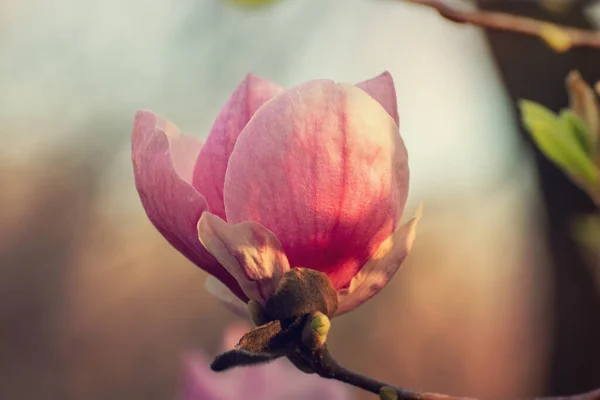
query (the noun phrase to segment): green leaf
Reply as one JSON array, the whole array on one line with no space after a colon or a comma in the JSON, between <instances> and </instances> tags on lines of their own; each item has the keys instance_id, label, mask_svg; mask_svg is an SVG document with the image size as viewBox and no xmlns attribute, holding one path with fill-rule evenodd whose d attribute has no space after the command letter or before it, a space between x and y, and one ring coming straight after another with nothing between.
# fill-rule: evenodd
<instances>
[{"instance_id":1,"label":"green leaf","mask_svg":"<svg viewBox=\"0 0 600 400\"><path fill-rule=\"evenodd\" d=\"M569 92L570 106L571 110L583 121L586 128L585 134L586 134L591 147L592 158L594 158L599 150L598 145L600 133L600 111L596 96L593 90L582 78L578 71L574 70L568 74L566 81L567 88Z\"/></svg>"},{"instance_id":2,"label":"green leaf","mask_svg":"<svg viewBox=\"0 0 600 400\"><path fill-rule=\"evenodd\" d=\"M523 123L532 136L539 149L553 162L573 176L581 180L588 185L595 185L598 177L598 171L582 146L576 130L570 129L571 125L562 120L544 106L528 100L521 100L519 104L521 110Z\"/></svg>"},{"instance_id":3,"label":"green leaf","mask_svg":"<svg viewBox=\"0 0 600 400\"><path fill-rule=\"evenodd\" d=\"M588 156L592 156L595 149L591 142L588 132L589 129L583 120L571 110L565 109L560 112L559 118L565 129L575 136L581 148Z\"/></svg>"},{"instance_id":4,"label":"green leaf","mask_svg":"<svg viewBox=\"0 0 600 400\"><path fill-rule=\"evenodd\" d=\"M572 224L572 231L577 242L579 243L588 250L596 254L600 258L600 247L598 247L598 243L600 243L600 214L589 214L575 218Z\"/></svg>"}]
</instances>

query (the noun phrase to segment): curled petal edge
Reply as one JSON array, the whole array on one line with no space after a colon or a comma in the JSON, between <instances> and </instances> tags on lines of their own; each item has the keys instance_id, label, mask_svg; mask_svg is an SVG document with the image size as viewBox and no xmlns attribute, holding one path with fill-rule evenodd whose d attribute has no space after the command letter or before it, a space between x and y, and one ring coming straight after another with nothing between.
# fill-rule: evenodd
<instances>
[{"instance_id":1,"label":"curled petal edge","mask_svg":"<svg viewBox=\"0 0 600 400\"><path fill-rule=\"evenodd\" d=\"M215 259L198 241L195 234L197 222L203 211L208 210L204 197L193 188L186 179L191 178L191 170L195 156L201 147L201 143L191 136L181 134L178 128L168 120L148 110L139 110L135 116L132 137L132 159L134 170L135 183L144 209L149 219L169 243L195 264L224 282L237 296L244 298L245 296L235 280L221 267Z\"/></svg>"},{"instance_id":2,"label":"curled petal edge","mask_svg":"<svg viewBox=\"0 0 600 400\"><path fill-rule=\"evenodd\" d=\"M347 287L342 289L338 290L338 300L339 304L336 314L337 317L356 308L378 293L390 280L408 255L414 242L417 226L422 216L423 210L423 205L421 204L412 218L406 223L398 227L379 247L373 256L365 264L357 275L352 279Z\"/></svg>"},{"instance_id":3,"label":"curled petal edge","mask_svg":"<svg viewBox=\"0 0 600 400\"><path fill-rule=\"evenodd\" d=\"M273 294L283 276L290 268L288 260L279 241L275 234L260 224L252 221L246 221L235 224L230 224L210 212L204 212L198 222L198 238L206 250L214 256L217 260L236 280L247 297L264 305L269 297Z\"/></svg>"}]
</instances>

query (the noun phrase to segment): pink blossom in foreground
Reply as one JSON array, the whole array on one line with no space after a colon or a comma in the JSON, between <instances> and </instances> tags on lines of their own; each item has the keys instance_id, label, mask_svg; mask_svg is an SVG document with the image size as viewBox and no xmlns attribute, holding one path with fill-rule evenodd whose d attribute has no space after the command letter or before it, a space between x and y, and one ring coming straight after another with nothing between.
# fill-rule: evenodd
<instances>
[{"instance_id":1,"label":"pink blossom in foreground","mask_svg":"<svg viewBox=\"0 0 600 400\"><path fill-rule=\"evenodd\" d=\"M219 114L204 145L193 137L180 133L176 125L149 111L140 111L136 114L132 140L133 162L137 188L148 217L171 244L193 262L216 278L211 284L211 290L232 305L253 299L264 305L284 273L295 266L326 272L338 294L338 315L356 308L383 288L409 253L414 237L418 216L403 225L399 224L408 195L409 173L407 152L399 132L396 94L391 74L385 73L355 85L315 79L286 90L276 84L250 74L238 86Z\"/></svg>"},{"instance_id":2,"label":"pink blossom in foreground","mask_svg":"<svg viewBox=\"0 0 600 400\"><path fill-rule=\"evenodd\" d=\"M321 378L314 374L307 374L297 369L286 359L280 359L264 365L238 368L219 373L211 371L209 362L204 354L198 352L189 354L184 357L183 386L180 396L180 400L305 400L351 400L351 388L339 382ZM226 348L233 348L240 336L250 328L241 324L230 328L225 337Z\"/></svg>"}]
</instances>

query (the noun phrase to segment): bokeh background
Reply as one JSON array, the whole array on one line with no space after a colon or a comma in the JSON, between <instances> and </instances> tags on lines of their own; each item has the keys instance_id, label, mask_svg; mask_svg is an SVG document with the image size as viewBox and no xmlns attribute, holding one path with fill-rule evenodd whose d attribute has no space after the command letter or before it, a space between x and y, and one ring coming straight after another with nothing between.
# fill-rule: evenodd
<instances>
[{"instance_id":1,"label":"bokeh background","mask_svg":"<svg viewBox=\"0 0 600 400\"><path fill-rule=\"evenodd\" d=\"M452 24L428 9L395 1L367 0L285 0L263 9L249 10L216 0L106 0L99 2L76 0L0 0L0 247L0 399L164 400L176 398L181 380L181 356L197 348L212 356L220 349L224 330L236 319L204 290L205 274L170 247L146 219L134 186L129 147L134 111L145 107L168 117L182 129L205 139L215 117L239 81L250 71L289 87L316 77L356 83L389 69L396 82L402 134L410 154L411 186L406 218L424 201L425 212L411 256L384 292L354 312L335 320L330 341L333 354L348 367L412 389L495 399L576 392L600 386L600 312L598 258L589 248L600 244L598 231L585 234L584 247L573 233L573 222L594 212L592 204L531 146L519 126L515 100L523 96L557 109L568 105L563 80L570 68L579 68L590 82L600 79L600 52L586 49L556 55L539 40ZM588 2L577 2L556 14L533 1L479 0L479 6L591 28L598 13ZM373 398L356 391L356 399Z\"/></svg>"}]
</instances>

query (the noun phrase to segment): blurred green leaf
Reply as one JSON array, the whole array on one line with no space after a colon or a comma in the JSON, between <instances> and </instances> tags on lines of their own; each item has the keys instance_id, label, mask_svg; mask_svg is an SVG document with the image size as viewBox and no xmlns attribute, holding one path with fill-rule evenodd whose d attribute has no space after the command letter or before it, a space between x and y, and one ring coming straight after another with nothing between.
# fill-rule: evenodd
<instances>
[{"instance_id":1,"label":"blurred green leaf","mask_svg":"<svg viewBox=\"0 0 600 400\"><path fill-rule=\"evenodd\" d=\"M226 0L229 2L235 5L248 8L256 8L266 6L270 4L272 4L278 1L279 0Z\"/></svg>"},{"instance_id":2,"label":"blurred green leaf","mask_svg":"<svg viewBox=\"0 0 600 400\"><path fill-rule=\"evenodd\" d=\"M586 125L583 120L579 117L572 111L567 109L561 111L559 118L561 123L564 124L564 129L573 132L575 136L578 140L580 146L589 157L593 154L593 147L588 133L588 129Z\"/></svg>"},{"instance_id":3,"label":"blurred green leaf","mask_svg":"<svg viewBox=\"0 0 600 400\"><path fill-rule=\"evenodd\" d=\"M600 256L600 215L596 214L588 215L581 216L574 221L573 228L576 240L589 250L594 252Z\"/></svg>"},{"instance_id":4,"label":"blurred green leaf","mask_svg":"<svg viewBox=\"0 0 600 400\"><path fill-rule=\"evenodd\" d=\"M598 177L598 171L582 145L576 129L572 129L572 118L568 117L561 119L544 106L528 100L521 100L519 105L521 110L523 123L530 133L538 147L547 157L572 176L579 179L588 185L595 185Z\"/></svg>"},{"instance_id":5,"label":"blurred green leaf","mask_svg":"<svg viewBox=\"0 0 600 400\"><path fill-rule=\"evenodd\" d=\"M567 88L569 92L570 106L571 110L583 121L586 127L586 134L591 147L592 158L594 158L598 152L598 137L600 133L600 113L596 96L593 90L583 79L578 71L574 70L568 74L566 81Z\"/></svg>"},{"instance_id":6,"label":"blurred green leaf","mask_svg":"<svg viewBox=\"0 0 600 400\"><path fill-rule=\"evenodd\" d=\"M600 214L589 214L575 218L572 224L571 230L577 243L582 246L589 258L589 264L591 275L594 279L598 289L600 292Z\"/></svg>"},{"instance_id":7,"label":"blurred green leaf","mask_svg":"<svg viewBox=\"0 0 600 400\"><path fill-rule=\"evenodd\" d=\"M544 9L550 12L558 14L563 14L568 12L572 8L573 4L570 0L538 0L539 5Z\"/></svg>"}]
</instances>

